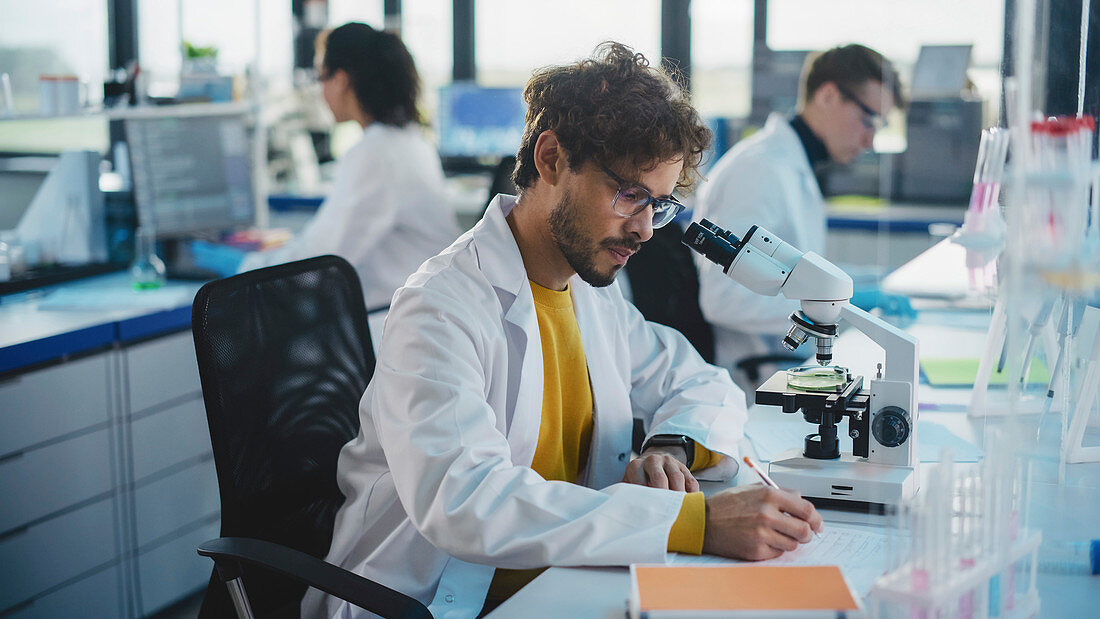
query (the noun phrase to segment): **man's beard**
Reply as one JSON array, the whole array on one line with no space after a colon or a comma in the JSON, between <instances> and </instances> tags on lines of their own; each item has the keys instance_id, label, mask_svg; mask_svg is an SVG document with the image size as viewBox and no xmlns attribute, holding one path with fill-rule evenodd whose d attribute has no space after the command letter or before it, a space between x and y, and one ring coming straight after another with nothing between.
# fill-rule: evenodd
<instances>
[{"instance_id":1,"label":"man's beard","mask_svg":"<svg viewBox=\"0 0 1100 619\"><path fill-rule=\"evenodd\" d=\"M571 199L571 192L567 191L551 213L549 219L550 231L557 246L573 270L587 283L595 287L606 287L613 282L621 266L613 265L609 272L602 272L597 268L595 258L604 249L616 248L637 251L640 246L639 242L630 238L608 238L596 243L582 231L580 224L582 206Z\"/></svg>"}]
</instances>

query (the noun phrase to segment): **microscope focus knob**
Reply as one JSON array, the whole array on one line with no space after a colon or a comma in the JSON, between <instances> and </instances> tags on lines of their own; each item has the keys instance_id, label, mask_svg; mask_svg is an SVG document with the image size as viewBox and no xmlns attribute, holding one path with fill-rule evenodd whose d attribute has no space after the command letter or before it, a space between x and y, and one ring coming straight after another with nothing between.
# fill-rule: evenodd
<instances>
[{"instance_id":1,"label":"microscope focus knob","mask_svg":"<svg viewBox=\"0 0 1100 619\"><path fill-rule=\"evenodd\" d=\"M909 416L904 410L896 406L886 406L879 410L875 415L872 422L872 435L877 442L886 447L897 447L905 443L911 433L911 428Z\"/></svg>"}]
</instances>

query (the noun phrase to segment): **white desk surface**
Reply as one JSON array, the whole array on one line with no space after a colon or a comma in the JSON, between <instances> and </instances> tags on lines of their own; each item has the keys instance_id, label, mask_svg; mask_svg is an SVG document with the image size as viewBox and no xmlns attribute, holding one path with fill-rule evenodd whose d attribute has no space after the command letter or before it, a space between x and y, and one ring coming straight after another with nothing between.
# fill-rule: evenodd
<instances>
[{"instance_id":1,"label":"white desk surface","mask_svg":"<svg viewBox=\"0 0 1100 619\"><path fill-rule=\"evenodd\" d=\"M550 568L488 616L492 619L525 618L624 618L629 592L629 575L626 567L616 568ZM1058 465L1054 459L1034 459L1030 483L1030 525L1041 529L1046 540L1080 540L1100 538L1100 463L1069 465L1064 483L1058 484ZM909 328L920 339L921 355L936 356L980 355L990 314L986 312L923 312L917 324ZM1100 577L1039 573L1037 583L1041 604L1040 617L1083 617L1100 607ZM996 449L994 445L982 446L985 425L1007 423L1002 419L971 419L957 402L965 402L966 390L933 388L922 384L919 389L919 401L926 404L948 403L943 410L921 411L921 417L944 425L961 437L987 449ZM840 337L834 348L837 362L865 375L884 355L861 333L850 331ZM884 526L883 516L822 510L825 521ZM1045 420L1039 452L1056 454L1061 418L1053 413ZM756 483L755 476L741 472L732 484ZM750 408L750 414L780 414L773 407ZM923 479L934 471L934 464L920 467Z\"/></svg>"},{"instance_id":2,"label":"white desk surface","mask_svg":"<svg viewBox=\"0 0 1100 619\"><path fill-rule=\"evenodd\" d=\"M129 273L121 272L66 283L8 296L0 304L0 348L60 335L86 328L143 316L157 311L189 306L200 284L193 282L169 282L151 295L164 299L164 303L126 303L123 295L130 293ZM110 294L119 299L118 303L106 306L95 303L86 308L48 309L42 305L60 291L71 292L77 291ZM141 297L142 293L133 292L134 297Z\"/></svg>"}]
</instances>

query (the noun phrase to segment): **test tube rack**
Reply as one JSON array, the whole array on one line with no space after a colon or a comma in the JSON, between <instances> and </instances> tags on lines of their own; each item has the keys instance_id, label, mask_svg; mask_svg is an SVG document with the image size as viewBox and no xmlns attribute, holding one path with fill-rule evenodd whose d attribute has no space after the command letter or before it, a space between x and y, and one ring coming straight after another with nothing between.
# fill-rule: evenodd
<instances>
[{"instance_id":1,"label":"test tube rack","mask_svg":"<svg viewBox=\"0 0 1100 619\"><path fill-rule=\"evenodd\" d=\"M877 580L868 598L871 616L876 619L885 619L897 617L929 619L957 618L962 619L980 619L992 616L1005 619L1022 619L1038 616L1040 604L1035 582L1041 533L1032 531L1006 549L996 551L979 559L970 568L951 570L943 586L928 588L917 586L921 579L917 567L911 562ZM1023 595L1004 591L1005 574L1025 561L1027 565L1029 584ZM969 606L961 600L972 594ZM995 614L992 608L1000 608Z\"/></svg>"},{"instance_id":2,"label":"test tube rack","mask_svg":"<svg viewBox=\"0 0 1100 619\"><path fill-rule=\"evenodd\" d=\"M942 619L1023 618L1037 616L1039 607L1036 579L1041 534L1022 524L1026 471L1012 446L1017 443L994 430L991 443L1003 448L990 452L980 465L957 469L949 449L941 451L940 461L920 494L899 507L896 523L899 541L892 569L874 583L867 600L870 613L875 619Z\"/></svg>"}]
</instances>

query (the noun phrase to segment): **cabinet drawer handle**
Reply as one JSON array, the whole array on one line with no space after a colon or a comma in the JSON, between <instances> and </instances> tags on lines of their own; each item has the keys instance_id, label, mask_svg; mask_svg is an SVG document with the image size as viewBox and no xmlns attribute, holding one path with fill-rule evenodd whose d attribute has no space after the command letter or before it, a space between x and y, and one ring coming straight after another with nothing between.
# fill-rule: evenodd
<instances>
[{"instance_id":1,"label":"cabinet drawer handle","mask_svg":"<svg viewBox=\"0 0 1100 619\"><path fill-rule=\"evenodd\" d=\"M23 525L0 534L0 542L5 542L15 538L26 534L30 529L29 525Z\"/></svg>"},{"instance_id":2,"label":"cabinet drawer handle","mask_svg":"<svg viewBox=\"0 0 1100 619\"><path fill-rule=\"evenodd\" d=\"M25 455L25 450L20 450L1 456L0 457L0 465L7 463L8 461L15 460L21 458Z\"/></svg>"}]
</instances>

